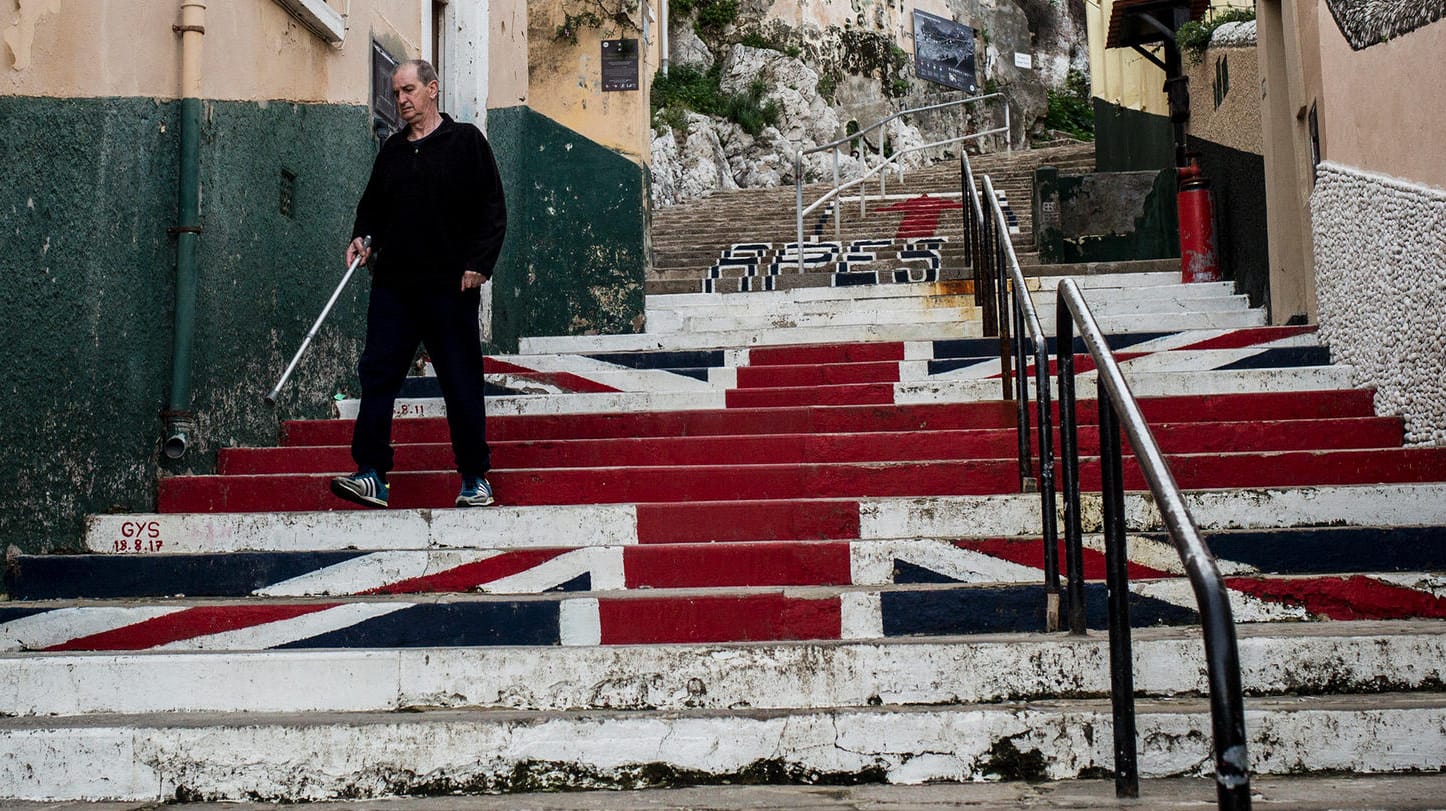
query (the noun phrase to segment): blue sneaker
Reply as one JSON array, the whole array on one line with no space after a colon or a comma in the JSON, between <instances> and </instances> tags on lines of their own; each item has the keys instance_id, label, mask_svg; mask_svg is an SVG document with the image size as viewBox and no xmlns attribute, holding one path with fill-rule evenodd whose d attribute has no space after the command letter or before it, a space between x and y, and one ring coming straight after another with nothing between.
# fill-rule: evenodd
<instances>
[{"instance_id":1,"label":"blue sneaker","mask_svg":"<svg viewBox=\"0 0 1446 811\"><path fill-rule=\"evenodd\" d=\"M455 503L457 507L474 507L487 506L494 503L493 492L490 484L485 477L464 475L461 489Z\"/></svg>"},{"instance_id":2,"label":"blue sneaker","mask_svg":"<svg viewBox=\"0 0 1446 811\"><path fill-rule=\"evenodd\" d=\"M352 475L332 478L330 485L333 494L348 501L366 506L378 508L388 508L389 486L378 472L370 469L363 469Z\"/></svg>"}]
</instances>

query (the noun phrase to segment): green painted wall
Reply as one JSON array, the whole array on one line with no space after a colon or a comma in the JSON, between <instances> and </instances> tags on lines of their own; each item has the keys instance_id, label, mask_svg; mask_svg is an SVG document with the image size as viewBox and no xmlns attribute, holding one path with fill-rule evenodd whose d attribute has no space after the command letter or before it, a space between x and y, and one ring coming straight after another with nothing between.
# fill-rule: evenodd
<instances>
[{"instance_id":1,"label":"green painted wall","mask_svg":"<svg viewBox=\"0 0 1446 811\"><path fill-rule=\"evenodd\" d=\"M1045 166L1034 171L1033 213L1041 259L1045 263L1107 262L1179 257L1179 245L1175 171L1171 169L1124 172L1100 172L1084 174L1061 174L1055 167Z\"/></svg>"},{"instance_id":2,"label":"green painted wall","mask_svg":"<svg viewBox=\"0 0 1446 811\"><path fill-rule=\"evenodd\" d=\"M489 110L487 127L508 196L509 235L493 279L493 349L514 352L522 336L640 332L643 328L643 291L646 267L646 189L644 168L527 107Z\"/></svg>"},{"instance_id":3,"label":"green painted wall","mask_svg":"<svg viewBox=\"0 0 1446 811\"><path fill-rule=\"evenodd\" d=\"M0 543L31 552L77 549L86 513L153 511L157 478L176 472L211 472L221 446L274 444L279 418L328 417L333 393L356 393L354 370L362 339L367 287L364 277L349 286L272 411L262 402L344 272L341 256L375 151L366 107L275 102L208 102L204 105L200 164L202 194L197 323L193 353L193 405L199 428L191 452L175 467L160 462L161 414L169 395L176 244L166 231L177 219L178 102L136 98L57 99L0 96L0 158L9 169L0 190L0 315L10 356L0 428L6 463L0 467ZM509 197L511 231L494 282L494 348L515 349L519 336L639 331L642 326L646 220L643 168L525 108L493 111L488 124ZM281 213L283 171L292 177L291 214Z\"/></svg>"},{"instance_id":4,"label":"green painted wall","mask_svg":"<svg viewBox=\"0 0 1446 811\"><path fill-rule=\"evenodd\" d=\"M159 414L169 395L175 245L166 232L177 216L178 103L138 98L62 99L0 96L0 158L9 169L0 190L0 311L10 363L4 384L0 441L6 450L0 473L0 542L31 551L76 548L85 513L153 510L158 475ZM202 197L197 326L193 362L193 391L200 436L180 469L209 472L221 445L274 443L278 417L326 416L330 394L351 385L365 297L364 283L351 286L273 411L261 402L343 273L340 257L374 150L365 107L209 101L204 108L201 154ZM292 217L278 211L283 169L296 177Z\"/></svg>"},{"instance_id":5,"label":"green painted wall","mask_svg":"<svg viewBox=\"0 0 1446 811\"><path fill-rule=\"evenodd\" d=\"M1168 117L1134 110L1094 97L1096 168L1099 172L1136 171L1172 168L1175 164L1173 133Z\"/></svg>"}]
</instances>

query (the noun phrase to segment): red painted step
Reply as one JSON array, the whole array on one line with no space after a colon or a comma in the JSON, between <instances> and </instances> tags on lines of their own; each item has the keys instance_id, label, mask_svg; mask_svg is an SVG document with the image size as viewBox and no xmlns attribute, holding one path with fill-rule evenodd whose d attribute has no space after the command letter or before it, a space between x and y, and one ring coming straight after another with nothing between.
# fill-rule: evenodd
<instances>
[{"instance_id":1,"label":"red painted step","mask_svg":"<svg viewBox=\"0 0 1446 811\"><path fill-rule=\"evenodd\" d=\"M817 407L790 409L727 409L683 411L576 414L488 417L487 436L492 441L585 438L864 432L1014 427L1017 410L1013 404L1001 401L969 403L892 406ZM353 422L344 420L286 421L283 425L283 445L350 445ZM392 439L398 443L448 442L448 433L444 418L396 419Z\"/></svg>"},{"instance_id":2,"label":"red painted step","mask_svg":"<svg viewBox=\"0 0 1446 811\"><path fill-rule=\"evenodd\" d=\"M977 495L1010 492L1017 484L1017 463L1011 459L994 460L860 464L748 465L711 467L585 468L494 470L489 476L501 503L518 505L631 503L718 500L836 498L879 496ZM160 483L158 503L160 512L242 512L324 510L350 507L330 493L327 474L285 474L252 476L190 476L167 478ZM454 472L402 472L391 474L391 505L396 508L451 507L461 480Z\"/></svg>"},{"instance_id":3,"label":"red painted step","mask_svg":"<svg viewBox=\"0 0 1446 811\"><path fill-rule=\"evenodd\" d=\"M1011 401L982 402L872 406L820 406L792 409L744 409L491 417L487 420L488 438L493 441L582 438L862 432L1013 427L1017 408ZM1375 416L1372 390L1328 390L1307 392L1203 395L1141 399L1142 412L1152 422L1285 420ZM286 421L282 425L282 445L350 445L352 422L347 420ZM392 435L396 443L444 443L449 440L445 420L441 418L396 419ZM1086 400L1079 402L1078 415L1081 424L1097 422L1097 402Z\"/></svg>"},{"instance_id":4,"label":"red painted step","mask_svg":"<svg viewBox=\"0 0 1446 811\"><path fill-rule=\"evenodd\" d=\"M893 361L900 361L905 359L904 343L899 342L869 342L848 344L793 345L770 347L756 347L748 351L748 366L782 365L809 365Z\"/></svg>"},{"instance_id":5,"label":"red painted step","mask_svg":"<svg viewBox=\"0 0 1446 811\"><path fill-rule=\"evenodd\" d=\"M782 365L741 366L736 369L736 384L738 388L778 388L876 383L893 383L899 380L899 361L882 362Z\"/></svg>"},{"instance_id":6,"label":"red painted step","mask_svg":"<svg viewBox=\"0 0 1446 811\"><path fill-rule=\"evenodd\" d=\"M758 595L612 599L598 601L603 644L649 644L812 639L837 639L841 632L841 609L838 597L804 598L773 594Z\"/></svg>"},{"instance_id":7,"label":"red painted step","mask_svg":"<svg viewBox=\"0 0 1446 811\"><path fill-rule=\"evenodd\" d=\"M827 406L873 404L885 405L894 403L894 385L890 383L811 386L774 388L749 388L731 389L726 392L725 403L730 408L782 408L806 406Z\"/></svg>"},{"instance_id":8,"label":"red painted step","mask_svg":"<svg viewBox=\"0 0 1446 811\"><path fill-rule=\"evenodd\" d=\"M746 543L691 544L682 546L642 545L623 549L625 584L627 589L656 588L751 587L805 585L851 585L852 579L849 544L845 542L791 543L765 543Z\"/></svg>"},{"instance_id":9,"label":"red painted step","mask_svg":"<svg viewBox=\"0 0 1446 811\"><path fill-rule=\"evenodd\" d=\"M777 540L847 540L860 538L860 509L857 500L789 500L785 501L706 501L640 504L636 507L638 540L640 544L756 541Z\"/></svg>"},{"instance_id":10,"label":"red painted step","mask_svg":"<svg viewBox=\"0 0 1446 811\"><path fill-rule=\"evenodd\" d=\"M499 468L600 467L759 464L815 462L896 461L934 459L1005 458L1015 452L1016 435L1013 428L898 432L548 440L492 443L493 462ZM1176 423L1153 426L1154 434L1166 453L1184 453L1390 447L1402 444L1401 419L1378 417L1264 422ZM349 472L354 466L347 446L222 449L218 458L218 472L225 475L321 472ZM438 442L398 446L395 469L402 471L449 470L454 467L451 445ZM1097 427L1087 424L1079 429L1082 447L1098 447Z\"/></svg>"},{"instance_id":11,"label":"red painted step","mask_svg":"<svg viewBox=\"0 0 1446 811\"><path fill-rule=\"evenodd\" d=\"M653 502L1004 494L1018 487L1015 459L992 460L848 464L818 464L497 470L489 474L502 504L521 505ZM1446 448L1399 448L1391 449L1173 455L1168 457L1179 486L1189 489L1446 481ZM186 476L161 480L158 502L161 512L235 512L321 510L349 507L330 494L325 473L248 476ZM460 481L455 474L438 472L400 472L392 475L392 506L400 508L450 507ZM1096 459L1081 465L1082 487L1097 489L1100 483ZM1130 457L1125 463L1127 488L1144 490L1144 481Z\"/></svg>"}]
</instances>

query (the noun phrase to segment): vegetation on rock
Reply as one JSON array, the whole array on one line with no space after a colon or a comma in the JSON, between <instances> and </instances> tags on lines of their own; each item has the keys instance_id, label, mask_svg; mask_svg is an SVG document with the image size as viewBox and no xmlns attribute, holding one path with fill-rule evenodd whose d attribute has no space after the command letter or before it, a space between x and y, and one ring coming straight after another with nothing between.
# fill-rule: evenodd
<instances>
[{"instance_id":1,"label":"vegetation on rock","mask_svg":"<svg viewBox=\"0 0 1446 811\"><path fill-rule=\"evenodd\" d=\"M693 111L726 119L737 124L750 135L757 136L766 127L777 123L781 111L775 102L763 100L767 89L763 80L755 80L744 93L728 93L721 88L722 64L716 64L706 72L688 64L672 68L667 75L659 73L655 76L650 96L651 110L655 123L666 124L675 130L686 130L686 112Z\"/></svg>"}]
</instances>

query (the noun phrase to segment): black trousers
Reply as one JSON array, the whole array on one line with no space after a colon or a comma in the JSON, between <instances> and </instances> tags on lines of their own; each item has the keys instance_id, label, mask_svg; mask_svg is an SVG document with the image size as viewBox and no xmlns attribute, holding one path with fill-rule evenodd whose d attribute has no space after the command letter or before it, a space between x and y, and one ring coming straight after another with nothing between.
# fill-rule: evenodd
<instances>
[{"instance_id":1,"label":"black trousers","mask_svg":"<svg viewBox=\"0 0 1446 811\"><path fill-rule=\"evenodd\" d=\"M371 468L385 475L393 466L391 430L395 401L420 344L425 347L434 366L447 408L447 417L457 469L464 475L482 476L490 469L490 453L485 438L484 383L478 319L481 290L423 290L373 284L370 294L365 345L358 368L362 394L352 442L352 455L359 469Z\"/></svg>"}]
</instances>

